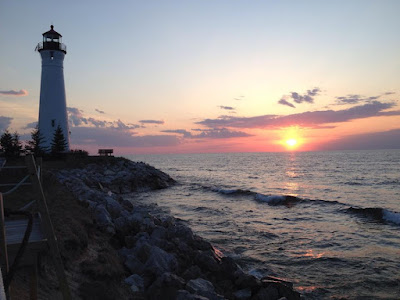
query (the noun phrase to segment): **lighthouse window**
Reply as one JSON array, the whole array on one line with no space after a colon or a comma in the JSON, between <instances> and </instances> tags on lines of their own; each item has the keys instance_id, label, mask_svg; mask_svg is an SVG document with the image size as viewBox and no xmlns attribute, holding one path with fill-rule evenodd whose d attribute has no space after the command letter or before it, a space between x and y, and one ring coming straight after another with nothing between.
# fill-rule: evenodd
<instances>
[{"instance_id":1,"label":"lighthouse window","mask_svg":"<svg viewBox=\"0 0 400 300\"><path fill-rule=\"evenodd\" d=\"M55 125L55 119L52 119L51 122L51 126L54 127Z\"/></svg>"}]
</instances>

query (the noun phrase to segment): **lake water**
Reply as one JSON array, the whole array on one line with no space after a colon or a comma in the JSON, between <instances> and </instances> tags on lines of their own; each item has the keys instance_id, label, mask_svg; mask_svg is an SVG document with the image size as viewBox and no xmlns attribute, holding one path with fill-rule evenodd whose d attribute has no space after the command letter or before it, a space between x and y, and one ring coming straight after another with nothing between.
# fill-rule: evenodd
<instances>
[{"instance_id":1,"label":"lake water","mask_svg":"<svg viewBox=\"0 0 400 300\"><path fill-rule=\"evenodd\" d=\"M133 161L144 161L169 174L179 183L174 187L159 191L131 195L147 203L155 203L175 216L187 221L194 231L211 242L227 255L234 257L245 270L259 277L270 275L293 281L296 289L309 299L400 299L400 150L380 150L374 151L259 153L145 155L125 156Z\"/></svg>"}]
</instances>

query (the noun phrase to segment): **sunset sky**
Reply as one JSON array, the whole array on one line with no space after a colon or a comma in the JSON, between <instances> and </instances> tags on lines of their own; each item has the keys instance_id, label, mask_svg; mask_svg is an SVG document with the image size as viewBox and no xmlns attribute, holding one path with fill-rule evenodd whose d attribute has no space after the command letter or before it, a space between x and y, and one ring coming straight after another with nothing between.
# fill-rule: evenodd
<instances>
[{"instance_id":1,"label":"sunset sky","mask_svg":"<svg viewBox=\"0 0 400 300\"><path fill-rule=\"evenodd\" d=\"M18 131L26 140L37 121L39 108L41 59L35 47L52 23L67 46L64 68L72 147L96 152L98 148L114 148L116 154L146 153L167 153L291 151L400 148L400 6L400 1L347 1L188 1L4 1L0 2L0 130Z\"/></svg>"}]
</instances>

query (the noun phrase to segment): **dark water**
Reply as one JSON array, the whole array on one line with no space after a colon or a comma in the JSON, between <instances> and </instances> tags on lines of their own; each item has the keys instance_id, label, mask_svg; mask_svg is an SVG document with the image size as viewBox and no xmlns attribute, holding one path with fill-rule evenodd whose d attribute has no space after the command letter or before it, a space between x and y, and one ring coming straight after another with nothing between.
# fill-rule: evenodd
<instances>
[{"instance_id":1,"label":"dark water","mask_svg":"<svg viewBox=\"0 0 400 300\"><path fill-rule=\"evenodd\" d=\"M400 150L395 150L381 151L353 151L335 152L196 154L129 156L133 161L145 161L169 174L179 182L175 187L155 192L131 195L144 201L156 203L177 217L188 221L193 230L209 240L226 254L236 258L244 269L257 276L271 275L291 280L306 299L333 299L343 297L350 299L400 299Z\"/></svg>"}]
</instances>

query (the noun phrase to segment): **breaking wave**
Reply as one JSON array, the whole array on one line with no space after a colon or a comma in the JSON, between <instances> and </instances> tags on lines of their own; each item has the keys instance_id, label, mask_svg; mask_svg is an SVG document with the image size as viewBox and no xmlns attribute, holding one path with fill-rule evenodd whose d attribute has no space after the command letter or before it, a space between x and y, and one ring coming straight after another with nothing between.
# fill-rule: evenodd
<instances>
[{"instance_id":1,"label":"breaking wave","mask_svg":"<svg viewBox=\"0 0 400 300\"><path fill-rule=\"evenodd\" d=\"M392 223L398 225L400 225L400 213L381 208L365 208L351 207L347 209L348 212L361 216L380 222L387 222Z\"/></svg>"},{"instance_id":2,"label":"breaking wave","mask_svg":"<svg viewBox=\"0 0 400 300\"><path fill-rule=\"evenodd\" d=\"M214 192L228 196L237 196L242 195L253 196L254 200L266 203L271 206L277 206L282 205L290 208L299 203L310 203L322 205L331 205L346 206L346 208L339 210L368 218L372 220L384 223L390 223L400 225L400 213L377 207L377 208L348 207L346 204L337 201L317 200L306 199L290 195L267 195L244 189L233 189L209 188Z\"/></svg>"},{"instance_id":3,"label":"breaking wave","mask_svg":"<svg viewBox=\"0 0 400 300\"><path fill-rule=\"evenodd\" d=\"M226 189L212 188L212 191L217 192L221 194L228 195L251 195L256 194L256 193L249 190L237 189Z\"/></svg>"},{"instance_id":4,"label":"breaking wave","mask_svg":"<svg viewBox=\"0 0 400 300\"><path fill-rule=\"evenodd\" d=\"M306 200L293 196L287 195L269 195L269 196L261 194L255 194L255 199L259 201L268 203L270 205L279 205L292 206L297 203L301 202Z\"/></svg>"}]
</instances>

